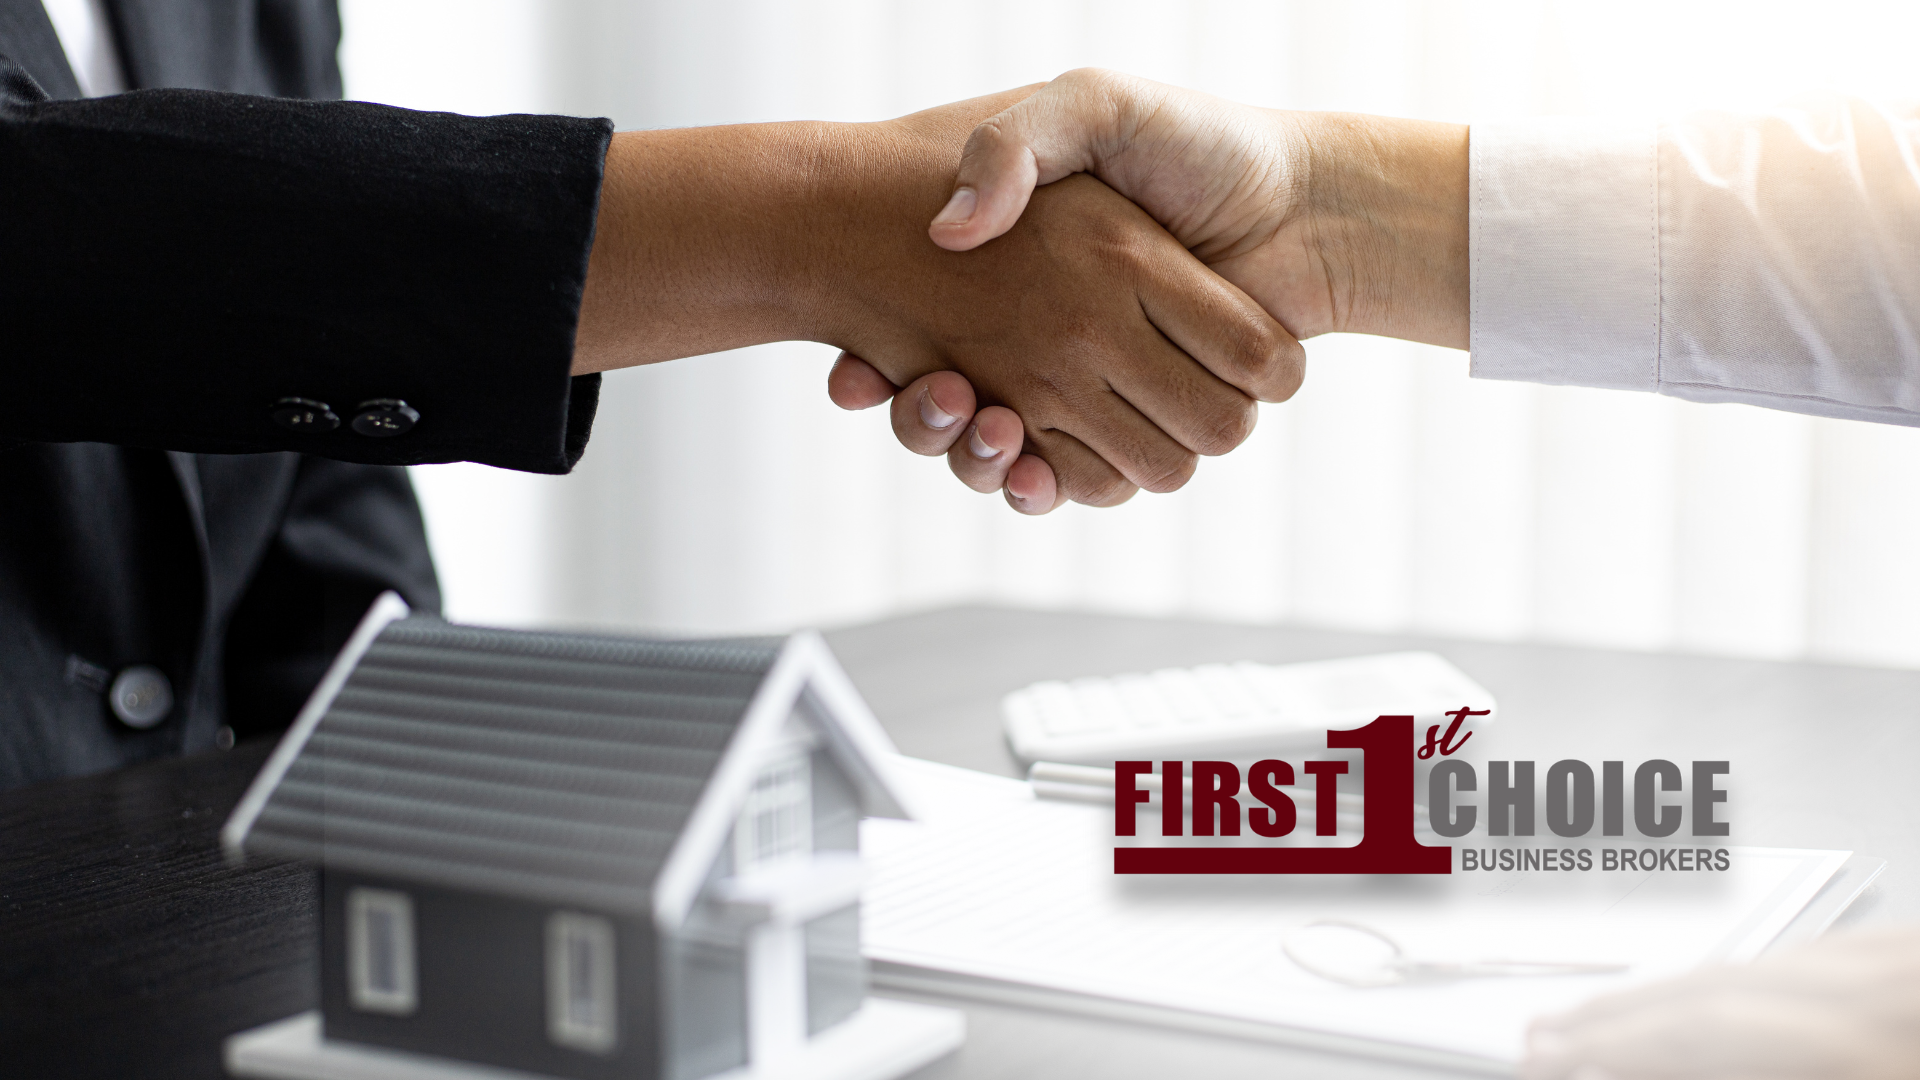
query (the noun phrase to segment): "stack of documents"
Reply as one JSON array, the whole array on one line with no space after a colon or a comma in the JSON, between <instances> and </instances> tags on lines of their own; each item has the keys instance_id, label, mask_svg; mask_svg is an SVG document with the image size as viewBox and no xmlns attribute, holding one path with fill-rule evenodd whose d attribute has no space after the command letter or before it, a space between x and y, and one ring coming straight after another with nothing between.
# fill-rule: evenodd
<instances>
[{"instance_id":1,"label":"stack of documents","mask_svg":"<svg viewBox=\"0 0 1920 1080\"><path fill-rule=\"evenodd\" d=\"M1045 993L1049 1005L1491 1072L1511 1072L1530 1018L1710 962L1748 960L1768 946L1848 860L1851 852L1736 848L1725 872L1479 872L1427 877L1123 877L1112 874L1112 808L1034 798L1026 783L903 758L899 776L915 797L922 822L872 820L863 824L863 846L876 868L865 901L865 947L879 985L1030 1001ZM1281 950L1288 931L1324 918L1357 922L1387 935L1421 960L1585 962L1627 965L1623 973L1475 979L1363 989L1339 985L1299 969ZM1619 840L1595 838L1558 843L1597 848Z\"/></svg>"}]
</instances>

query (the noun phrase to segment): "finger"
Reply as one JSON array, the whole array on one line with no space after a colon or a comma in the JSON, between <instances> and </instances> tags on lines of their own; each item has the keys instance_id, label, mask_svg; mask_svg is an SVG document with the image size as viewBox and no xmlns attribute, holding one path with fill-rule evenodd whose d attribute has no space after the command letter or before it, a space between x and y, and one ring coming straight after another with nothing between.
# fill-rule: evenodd
<instances>
[{"instance_id":1,"label":"finger","mask_svg":"<svg viewBox=\"0 0 1920 1080\"><path fill-rule=\"evenodd\" d=\"M991 492L1001 490L1025 442L1025 432L1019 416L1005 407L991 406L980 411L962 435L954 439L947 453L951 470L966 485L976 491Z\"/></svg>"},{"instance_id":2,"label":"finger","mask_svg":"<svg viewBox=\"0 0 1920 1080\"><path fill-rule=\"evenodd\" d=\"M1234 449L1251 434L1258 419L1258 404L1239 389L1223 381L1153 327L1144 325L1135 341L1119 349L1118 361L1105 370L1107 385L1151 423L1193 454L1216 456Z\"/></svg>"},{"instance_id":3,"label":"finger","mask_svg":"<svg viewBox=\"0 0 1920 1080\"><path fill-rule=\"evenodd\" d=\"M1158 84L1096 69L1080 69L1061 76L1030 97L979 124L966 142L951 199L930 224L929 234L937 245L955 251L969 250L1005 233L1021 217L1035 187L1093 167L1101 149L1125 144L1140 108L1149 109Z\"/></svg>"},{"instance_id":4,"label":"finger","mask_svg":"<svg viewBox=\"0 0 1920 1080\"><path fill-rule=\"evenodd\" d=\"M991 387L1000 399L1019 404L1030 431L1058 427L1107 460L1133 485L1155 492L1176 490L1192 475L1197 455L1225 453L1248 437L1257 419L1257 407L1247 394L1219 377L1168 337L1149 315L1157 311L1166 325L1215 357L1215 365L1230 370L1222 356L1269 348L1274 340L1299 348L1258 306L1202 266L1139 208L1121 199L1096 179L1082 176L1064 181L1035 196L1048 212L1036 221L1055 221L1060 213L1089 215L1097 224L1096 246L1112 259L1089 258L1075 270L1096 275L1102 266L1125 265L1131 295L1121 294L1091 331L1064 335L1050 344L1051 355L1021 368L1027 384ZM1063 463L1043 454L1058 473Z\"/></svg>"},{"instance_id":5,"label":"finger","mask_svg":"<svg viewBox=\"0 0 1920 1080\"><path fill-rule=\"evenodd\" d=\"M1070 501L1092 506L1107 507L1120 505L1130 499L1139 488L1112 465L1107 458L1068 432L1054 429L1030 429L1027 434L1030 456L1036 456L1050 466L1056 480L1055 496L1047 509L1053 509ZM1024 479L1033 475L1025 466L1019 472Z\"/></svg>"},{"instance_id":6,"label":"finger","mask_svg":"<svg viewBox=\"0 0 1920 1080\"><path fill-rule=\"evenodd\" d=\"M973 418L976 400L972 386L964 376L952 371L938 371L917 379L894 397L891 415L893 429L901 444L916 453L931 456L947 453L969 428L967 421Z\"/></svg>"},{"instance_id":7,"label":"finger","mask_svg":"<svg viewBox=\"0 0 1920 1080\"><path fill-rule=\"evenodd\" d=\"M1533 1039L1519 1073L1527 1080L1554 1080L1595 1072L1621 1080L1686 1077L1695 1080L1728 1080L1759 1075L1821 1077L1852 1074L1845 1066L1859 1029L1854 1025L1836 1022L1834 1016L1773 995L1723 991L1675 1006L1614 1016L1602 1022Z\"/></svg>"},{"instance_id":8,"label":"finger","mask_svg":"<svg viewBox=\"0 0 1920 1080\"><path fill-rule=\"evenodd\" d=\"M1046 461L1032 454L1022 454L1009 470L1004 490L1009 505L1023 514L1038 515L1048 513L1060 503L1056 478L1052 469Z\"/></svg>"},{"instance_id":9,"label":"finger","mask_svg":"<svg viewBox=\"0 0 1920 1080\"><path fill-rule=\"evenodd\" d=\"M1074 502L1108 482L1114 472L1132 487L1162 493L1177 490L1191 478L1197 463L1197 452L1168 433L1168 426L1178 430L1199 430L1212 426L1230 426L1226 419L1202 416L1205 410L1192 401L1156 400L1151 405L1165 416L1166 426L1150 418L1114 388L1110 380L1129 367L1185 366L1201 379L1211 378L1143 320L1137 327L1127 327L1119 339L1092 339L1062 348L1060 367L1069 370L1116 373L1108 381L1086 380L1061 389L1057 400L1039 418L1027 411L1029 439L1039 440L1049 430L1071 437L1075 444L1111 464L1092 487L1081 487L1077 477L1072 481L1062 473L1063 463L1044 442L1039 452L1074 492ZM1239 406L1252 406L1243 398L1238 398ZM1224 393L1238 397L1229 387Z\"/></svg>"},{"instance_id":10,"label":"finger","mask_svg":"<svg viewBox=\"0 0 1920 1080\"><path fill-rule=\"evenodd\" d=\"M1093 404L1082 408L1056 430L1105 460L1129 484L1128 499L1134 487L1161 494L1178 490L1190 480L1197 466L1197 453L1177 441L1118 394L1109 391L1100 393ZM1051 447L1043 447L1042 456L1059 468ZM1091 505L1115 505L1119 501L1092 501ZM1076 496L1074 501L1090 501Z\"/></svg>"},{"instance_id":11,"label":"finger","mask_svg":"<svg viewBox=\"0 0 1920 1080\"><path fill-rule=\"evenodd\" d=\"M864 410L885 402L896 394L896 388L884 375L860 358L844 351L839 354L828 376L828 392L830 399L841 408L852 411Z\"/></svg>"},{"instance_id":12,"label":"finger","mask_svg":"<svg viewBox=\"0 0 1920 1080\"><path fill-rule=\"evenodd\" d=\"M1768 995L1777 999L1800 999L1804 1010L1817 1009L1823 1000L1880 992L1880 984L1914 985L1916 967L1920 967L1920 942L1909 930L1888 934L1837 935L1751 963L1713 967L1627 992L1598 998L1568 1013L1540 1018L1533 1025L1534 1036L1551 1040L1570 1031L1589 1030L1627 1016L1667 1014L1688 1008L1694 1002L1726 999L1731 995Z\"/></svg>"},{"instance_id":13,"label":"finger","mask_svg":"<svg viewBox=\"0 0 1920 1080\"><path fill-rule=\"evenodd\" d=\"M1172 343L1199 362L1211 375L1257 401L1285 402L1298 390L1304 378L1305 352L1298 340L1259 304L1175 244L1167 244L1151 262L1151 277L1141 286L1141 301L1147 316Z\"/></svg>"}]
</instances>

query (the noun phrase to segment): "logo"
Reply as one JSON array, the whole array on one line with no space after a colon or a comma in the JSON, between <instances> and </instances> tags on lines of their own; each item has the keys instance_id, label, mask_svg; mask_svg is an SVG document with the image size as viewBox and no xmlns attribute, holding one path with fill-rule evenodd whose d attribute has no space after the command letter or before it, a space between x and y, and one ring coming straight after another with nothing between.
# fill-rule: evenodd
<instances>
[{"instance_id":1,"label":"logo","mask_svg":"<svg viewBox=\"0 0 1920 1080\"><path fill-rule=\"evenodd\" d=\"M1348 759L1291 762L1264 758L1244 768L1232 761L1116 761L1114 767L1115 839L1140 837L1143 822L1156 817L1162 843L1116 843L1115 874L1453 874L1456 854L1453 844L1423 842L1417 824L1415 793L1419 762L1428 761L1426 823L1433 840L1466 837L1479 824L1478 773L1471 762L1453 757L1473 734L1459 734L1464 720L1485 712L1463 708L1446 714L1452 719L1444 734L1433 724L1416 746L1414 716L1384 714L1361 728L1327 731L1328 749L1358 751L1361 804L1359 840L1345 847L1261 842L1292 837L1302 824L1300 809L1285 788L1311 785L1313 835L1340 836L1340 781L1351 770ZM1627 813L1626 762L1567 760L1555 761L1545 772L1545 819L1551 833L1560 838L1587 837L1598 823L1602 837L1624 836ZM1488 837L1536 836L1535 761L1489 761L1485 805ZM1686 807L1662 799L1686 788L1679 765L1658 758L1640 763L1633 772L1632 817L1638 835L1666 838L1679 831ZM1590 870L1597 864L1591 847L1464 847L1459 852L1461 870ZM1600 869L1726 870L1728 857L1724 847L1602 847L1597 861ZM1728 798L1715 779L1731 771L1727 761L1692 761L1690 804L1693 836L1727 836L1730 825L1715 818L1715 807Z\"/></svg>"}]
</instances>

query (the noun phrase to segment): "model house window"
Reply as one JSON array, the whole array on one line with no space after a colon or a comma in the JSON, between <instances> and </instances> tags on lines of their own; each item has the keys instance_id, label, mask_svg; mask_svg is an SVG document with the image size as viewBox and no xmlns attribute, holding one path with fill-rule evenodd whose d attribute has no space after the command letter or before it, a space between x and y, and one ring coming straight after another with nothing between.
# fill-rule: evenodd
<instances>
[{"instance_id":1,"label":"model house window","mask_svg":"<svg viewBox=\"0 0 1920 1080\"><path fill-rule=\"evenodd\" d=\"M414 1011L417 1003L413 913L409 896L397 891L354 887L347 898L349 1000L355 1009L406 1016Z\"/></svg>"},{"instance_id":2,"label":"model house window","mask_svg":"<svg viewBox=\"0 0 1920 1080\"><path fill-rule=\"evenodd\" d=\"M811 820L810 755L804 751L797 751L769 761L758 774L746 800L736 832L736 872L745 872L770 861L812 851Z\"/></svg>"},{"instance_id":3,"label":"model house window","mask_svg":"<svg viewBox=\"0 0 1920 1080\"><path fill-rule=\"evenodd\" d=\"M549 1036L556 1045L603 1054L611 1051L616 1045L616 959L614 929L608 919L563 911L549 918L547 930L547 991Z\"/></svg>"}]
</instances>

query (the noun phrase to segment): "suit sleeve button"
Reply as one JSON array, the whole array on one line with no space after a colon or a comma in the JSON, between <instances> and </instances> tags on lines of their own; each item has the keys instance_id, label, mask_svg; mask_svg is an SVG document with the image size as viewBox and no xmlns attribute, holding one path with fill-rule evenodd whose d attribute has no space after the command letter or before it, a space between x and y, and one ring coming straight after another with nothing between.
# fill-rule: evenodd
<instances>
[{"instance_id":1,"label":"suit sleeve button","mask_svg":"<svg viewBox=\"0 0 1920 1080\"><path fill-rule=\"evenodd\" d=\"M173 708L173 695L169 680L160 669L145 664L126 668L114 679L108 694L111 711L127 726L138 729L148 729L160 723Z\"/></svg>"},{"instance_id":2,"label":"suit sleeve button","mask_svg":"<svg viewBox=\"0 0 1920 1080\"><path fill-rule=\"evenodd\" d=\"M403 400L395 399L376 399L360 403L357 413L351 423L352 429L360 435L381 438L402 435L411 430L420 419L420 414Z\"/></svg>"},{"instance_id":3,"label":"suit sleeve button","mask_svg":"<svg viewBox=\"0 0 1920 1080\"><path fill-rule=\"evenodd\" d=\"M327 403L311 399L296 397L281 398L273 404L270 415L276 424L286 430L303 433L322 433L333 430L339 426L340 420Z\"/></svg>"}]
</instances>

